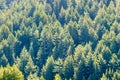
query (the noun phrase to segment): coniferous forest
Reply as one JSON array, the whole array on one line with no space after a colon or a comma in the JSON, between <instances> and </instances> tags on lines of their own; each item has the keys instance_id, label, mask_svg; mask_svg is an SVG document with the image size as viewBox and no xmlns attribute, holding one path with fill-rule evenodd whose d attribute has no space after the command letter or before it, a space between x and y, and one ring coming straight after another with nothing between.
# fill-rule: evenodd
<instances>
[{"instance_id":1,"label":"coniferous forest","mask_svg":"<svg viewBox=\"0 0 120 80\"><path fill-rule=\"evenodd\" d=\"M120 80L120 0L0 0L0 80Z\"/></svg>"}]
</instances>

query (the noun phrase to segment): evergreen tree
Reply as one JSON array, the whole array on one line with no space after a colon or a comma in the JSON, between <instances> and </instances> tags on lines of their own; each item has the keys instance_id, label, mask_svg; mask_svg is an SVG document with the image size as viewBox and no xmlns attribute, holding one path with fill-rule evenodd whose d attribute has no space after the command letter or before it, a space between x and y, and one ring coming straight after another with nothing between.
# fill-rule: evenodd
<instances>
[{"instance_id":1,"label":"evergreen tree","mask_svg":"<svg viewBox=\"0 0 120 80\"><path fill-rule=\"evenodd\" d=\"M73 78L74 72L73 60L72 56L69 56L65 59L64 64L64 75L66 79L68 79Z\"/></svg>"},{"instance_id":2,"label":"evergreen tree","mask_svg":"<svg viewBox=\"0 0 120 80\"><path fill-rule=\"evenodd\" d=\"M82 60L79 65L78 68L77 72L76 73L76 80L82 80L83 78L84 77L86 79L84 76L85 76L86 71L84 70L86 70L85 67L86 67L85 64L84 60Z\"/></svg>"},{"instance_id":3,"label":"evergreen tree","mask_svg":"<svg viewBox=\"0 0 120 80\"><path fill-rule=\"evenodd\" d=\"M28 80L35 80L33 79L38 80L39 80L39 79L36 73L32 74L33 73L30 73L27 79Z\"/></svg>"},{"instance_id":4,"label":"evergreen tree","mask_svg":"<svg viewBox=\"0 0 120 80\"><path fill-rule=\"evenodd\" d=\"M54 67L54 60L52 56L50 57L48 57L47 61L45 66L43 66L42 73L42 74L46 80L53 80L54 79L54 75L55 75L53 71Z\"/></svg>"},{"instance_id":5,"label":"evergreen tree","mask_svg":"<svg viewBox=\"0 0 120 80\"><path fill-rule=\"evenodd\" d=\"M29 54L25 47L24 47L20 55L20 58L18 58L16 64L17 62L17 65L19 68L24 74L25 79L27 79L28 74L29 76L30 70L32 72L33 70L33 73L35 68L33 63L32 60L31 55Z\"/></svg>"}]
</instances>

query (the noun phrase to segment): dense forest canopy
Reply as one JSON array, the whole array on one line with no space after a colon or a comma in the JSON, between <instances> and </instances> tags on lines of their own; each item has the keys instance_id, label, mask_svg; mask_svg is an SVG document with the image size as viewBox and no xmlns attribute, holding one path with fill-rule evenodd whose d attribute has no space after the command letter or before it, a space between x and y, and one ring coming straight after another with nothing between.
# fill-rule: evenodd
<instances>
[{"instance_id":1,"label":"dense forest canopy","mask_svg":"<svg viewBox=\"0 0 120 80\"><path fill-rule=\"evenodd\" d=\"M120 80L120 0L0 0L0 67L0 80Z\"/></svg>"}]
</instances>

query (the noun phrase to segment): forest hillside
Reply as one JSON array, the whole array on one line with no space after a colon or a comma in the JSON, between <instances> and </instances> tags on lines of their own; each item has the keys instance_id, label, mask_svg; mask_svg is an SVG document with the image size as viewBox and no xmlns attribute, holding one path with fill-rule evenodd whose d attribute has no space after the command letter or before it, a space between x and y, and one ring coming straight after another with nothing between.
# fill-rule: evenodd
<instances>
[{"instance_id":1,"label":"forest hillside","mask_svg":"<svg viewBox=\"0 0 120 80\"><path fill-rule=\"evenodd\" d=\"M120 80L120 0L0 0L0 80Z\"/></svg>"}]
</instances>

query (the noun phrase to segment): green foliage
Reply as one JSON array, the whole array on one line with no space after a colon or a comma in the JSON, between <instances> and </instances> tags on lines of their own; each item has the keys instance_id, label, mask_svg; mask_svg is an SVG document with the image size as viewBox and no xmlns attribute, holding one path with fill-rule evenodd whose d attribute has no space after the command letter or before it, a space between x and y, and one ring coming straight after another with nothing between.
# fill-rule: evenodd
<instances>
[{"instance_id":1,"label":"green foliage","mask_svg":"<svg viewBox=\"0 0 120 80\"><path fill-rule=\"evenodd\" d=\"M42 77L41 75L40 80L45 80L43 76Z\"/></svg>"},{"instance_id":2,"label":"green foliage","mask_svg":"<svg viewBox=\"0 0 120 80\"><path fill-rule=\"evenodd\" d=\"M32 74L33 73L30 73L27 79L28 80L35 80L33 79L38 80L39 80L39 78L36 73Z\"/></svg>"},{"instance_id":3,"label":"green foliage","mask_svg":"<svg viewBox=\"0 0 120 80\"><path fill-rule=\"evenodd\" d=\"M82 62L80 62L78 69L76 72L76 78L77 80L81 80L86 77L84 77L85 75L85 71L86 73L85 69L86 71L85 66L85 61L84 63L82 59Z\"/></svg>"},{"instance_id":4,"label":"green foliage","mask_svg":"<svg viewBox=\"0 0 120 80\"><path fill-rule=\"evenodd\" d=\"M48 57L47 61L45 66L43 66L42 73L42 74L45 78L47 80L53 80L54 78L54 71L53 73L54 65L54 60L52 56L50 57Z\"/></svg>"},{"instance_id":5,"label":"green foliage","mask_svg":"<svg viewBox=\"0 0 120 80\"><path fill-rule=\"evenodd\" d=\"M8 65L6 66L8 67L3 68L2 66L0 69L0 74L1 72L0 76L0 80L24 80L24 77L22 73L17 67L18 66L14 65L12 67Z\"/></svg>"},{"instance_id":6,"label":"green foliage","mask_svg":"<svg viewBox=\"0 0 120 80\"><path fill-rule=\"evenodd\" d=\"M0 65L4 67L8 64L8 60L4 54L3 55L0 59Z\"/></svg>"},{"instance_id":7,"label":"green foliage","mask_svg":"<svg viewBox=\"0 0 120 80\"><path fill-rule=\"evenodd\" d=\"M64 73L62 72L64 72L63 67L63 60L59 58L59 59L55 61L54 72L56 73L60 73L58 74L62 77Z\"/></svg>"},{"instance_id":8,"label":"green foliage","mask_svg":"<svg viewBox=\"0 0 120 80\"><path fill-rule=\"evenodd\" d=\"M59 74L56 74L54 80L62 80Z\"/></svg>"},{"instance_id":9,"label":"green foliage","mask_svg":"<svg viewBox=\"0 0 120 80\"><path fill-rule=\"evenodd\" d=\"M16 64L17 62L17 65L19 68L24 74L25 80L27 77L30 73L30 72L34 73L36 68L37 67L35 67L30 54L28 53L25 47L24 47L21 53L20 58L18 58Z\"/></svg>"},{"instance_id":10,"label":"green foliage","mask_svg":"<svg viewBox=\"0 0 120 80\"><path fill-rule=\"evenodd\" d=\"M64 64L64 75L66 79L68 79L73 78L74 72L73 60L72 56L69 56L65 59Z\"/></svg>"},{"instance_id":11,"label":"green foliage","mask_svg":"<svg viewBox=\"0 0 120 80\"><path fill-rule=\"evenodd\" d=\"M14 64L18 66L14 70L10 67L11 73L16 71L19 73L19 69L23 73L25 80L54 80L62 79L69 80L119 80L120 78L120 70L119 72L120 66L120 23L120 0L0 0L0 61L1 71L7 71L8 74L5 72L5 75L10 75L7 64L13 65ZM16 73L13 77L17 76L20 77Z\"/></svg>"},{"instance_id":12,"label":"green foliage","mask_svg":"<svg viewBox=\"0 0 120 80\"><path fill-rule=\"evenodd\" d=\"M113 70L109 69L110 70L106 70L105 74L103 74L103 77L102 75L101 80L115 80L113 79L119 80L120 79L119 70L118 70L114 72Z\"/></svg>"}]
</instances>

